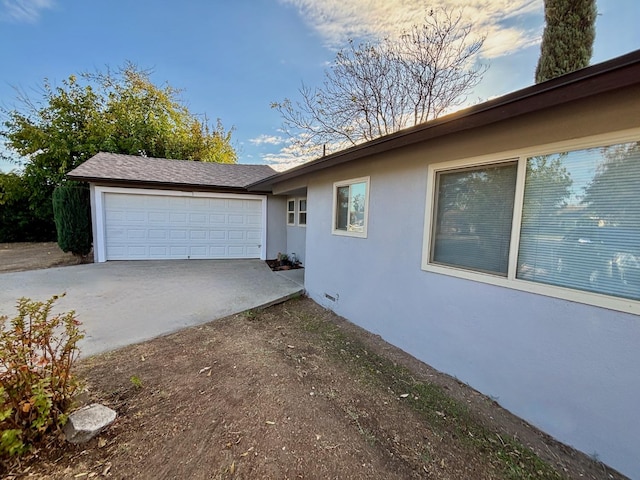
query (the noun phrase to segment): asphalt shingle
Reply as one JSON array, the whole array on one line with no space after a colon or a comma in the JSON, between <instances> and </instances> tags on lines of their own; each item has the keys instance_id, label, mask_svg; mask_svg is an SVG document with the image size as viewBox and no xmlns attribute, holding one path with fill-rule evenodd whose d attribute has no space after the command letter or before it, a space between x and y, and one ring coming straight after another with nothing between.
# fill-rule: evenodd
<instances>
[{"instance_id":1,"label":"asphalt shingle","mask_svg":"<svg viewBox=\"0 0 640 480\"><path fill-rule=\"evenodd\" d=\"M167 184L230 188L245 188L251 184L265 179L278 173L267 165L227 164L155 158L100 152L75 169L68 173L68 177L76 180L135 183Z\"/></svg>"}]
</instances>

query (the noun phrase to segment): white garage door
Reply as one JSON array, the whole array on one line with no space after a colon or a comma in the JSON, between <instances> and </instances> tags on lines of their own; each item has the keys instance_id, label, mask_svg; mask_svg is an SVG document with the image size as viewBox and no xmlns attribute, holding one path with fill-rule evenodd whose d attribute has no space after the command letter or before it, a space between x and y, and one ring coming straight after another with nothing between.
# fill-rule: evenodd
<instances>
[{"instance_id":1,"label":"white garage door","mask_svg":"<svg viewBox=\"0 0 640 480\"><path fill-rule=\"evenodd\" d=\"M262 220L262 200L244 197L223 196L217 197L204 197L116 193L104 192L104 232L106 260L165 259L260 258L263 229Z\"/></svg>"}]
</instances>

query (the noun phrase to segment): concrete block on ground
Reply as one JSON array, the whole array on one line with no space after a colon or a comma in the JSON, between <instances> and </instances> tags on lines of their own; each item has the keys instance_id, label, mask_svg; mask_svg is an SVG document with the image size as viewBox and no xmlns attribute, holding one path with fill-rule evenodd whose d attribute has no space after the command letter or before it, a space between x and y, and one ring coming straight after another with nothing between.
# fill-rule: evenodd
<instances>
[{"instance_id":1,"label":"concrete block on ground","mask_svg":"<svg viewBox=\"0 0 640 480\"><path fill-rule=\"evenodd\" d=\"M95 403L79 409L69 415L68 420L63 429L66 440L72 443L78 444L87 442L97 435L116 420L116 411L100 404Z\"/></svg>"}]
</instances>

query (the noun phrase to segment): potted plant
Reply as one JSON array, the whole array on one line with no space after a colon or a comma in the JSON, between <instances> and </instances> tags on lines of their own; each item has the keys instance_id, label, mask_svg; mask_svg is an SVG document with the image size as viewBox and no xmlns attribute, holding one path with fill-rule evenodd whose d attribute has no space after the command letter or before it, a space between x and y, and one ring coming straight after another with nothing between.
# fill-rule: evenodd
<instances>
[{"instance_id":1,"label":"potted plant","mask_svg":"<svg viewBox=\"0 0 640 480\"><path fill-rule=\"evenodd\" d=\"M285 253L278 253L277 259L280 267L290 267L291 265L291 261L290 263L289 256Z\"/></svg>"}]
</instances>

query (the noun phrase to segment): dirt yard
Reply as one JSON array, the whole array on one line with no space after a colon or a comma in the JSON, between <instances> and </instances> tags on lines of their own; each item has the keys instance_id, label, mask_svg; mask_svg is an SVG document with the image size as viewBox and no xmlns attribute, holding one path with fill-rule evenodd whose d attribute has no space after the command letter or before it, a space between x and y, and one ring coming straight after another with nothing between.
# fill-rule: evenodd
<instances>
[{"instance_id":1,"label":"dirt yard","mask_svg":"<svg viewBox=\"0 0 640 480\"><path fill-rule=\"evenodd\" d=\"M89 359L79 365L78 373L87 380L91 400L103 403L118 411L118 419L107 431L84 446L63 445L59 439L38 450L32 457L4 469L4 478L84 479L89 478L134 479L454 479L621 479L625 477L551 439L500 408L496 403L450 377L441 374L303 297L260 311L251 311Z\"/></svg>"},{"instance_id":2,"label":"dirt yard","mask_svg":"<svg viewBox=\"0 0 640 480\"><path fill-rule=\"evenodd\" d=\"M59 266L79 264L78 259L70 253L64 253L55 242L49 242L47 243L0 243L0 273L14 272L55 267Z\"/></svg>"}]
</instances>

